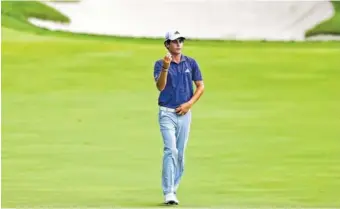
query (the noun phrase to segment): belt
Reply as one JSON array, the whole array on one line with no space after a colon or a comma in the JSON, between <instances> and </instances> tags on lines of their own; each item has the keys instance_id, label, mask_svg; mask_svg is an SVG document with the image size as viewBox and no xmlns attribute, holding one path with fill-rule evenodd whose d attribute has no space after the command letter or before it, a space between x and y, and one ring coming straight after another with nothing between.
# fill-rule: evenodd
<instances>
[{"instance_id":1,"label":"belt","mask_svg":"<svg viewBox=\"0 0 340 209\"><path fill-rule=\"evenodd\" d=\"M160 110L170 112L176 112L176 110L174 109L161 106L160 107L159 106Z\"/></svg>"}]
</instances>

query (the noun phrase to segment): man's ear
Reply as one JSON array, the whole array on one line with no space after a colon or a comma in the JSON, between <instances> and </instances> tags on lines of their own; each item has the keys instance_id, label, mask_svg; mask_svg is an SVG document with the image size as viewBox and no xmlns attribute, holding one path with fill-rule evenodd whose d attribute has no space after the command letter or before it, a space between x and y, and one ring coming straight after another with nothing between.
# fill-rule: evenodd
<instances>
[{"instance_id":1,"label":"man's ear","mask_svg":"<svg viewBox=\"0 0 340 209\"><path fill-rule=\"evenodd\" d=\"M164 41L164 45L169 51L169 45L170 45L168 41L166 41L165 43Z\"/></svg>"}]
</instances>

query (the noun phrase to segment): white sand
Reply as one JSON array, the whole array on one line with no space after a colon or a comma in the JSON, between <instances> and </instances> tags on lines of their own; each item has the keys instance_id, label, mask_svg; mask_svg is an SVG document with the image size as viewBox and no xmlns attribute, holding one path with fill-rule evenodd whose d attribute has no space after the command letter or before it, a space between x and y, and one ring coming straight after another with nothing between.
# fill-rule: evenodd
<instances>
[{"instance_id":1,"label":"white sand","mask_svg":"<svg viewBox=\"0 0 340 209\"><path fill-rule=\"evenodd\" d=\"M82 0L77 3L49 2L44 2L60 11L71 19L71 23L66 25L31 18L30 20L33 24L53 30L61 30L97 34L145 37L163 37L166 31L170 29L176 29L190 38L211 39L229 39L246 40L255 39L278 40L305 40L304 35L305 31L322 21L334 16L334 10L332 4L327 0L319 1L273 1L237 0L233 1L227 0L118 0Z\"/></svg>"}]
</instances>

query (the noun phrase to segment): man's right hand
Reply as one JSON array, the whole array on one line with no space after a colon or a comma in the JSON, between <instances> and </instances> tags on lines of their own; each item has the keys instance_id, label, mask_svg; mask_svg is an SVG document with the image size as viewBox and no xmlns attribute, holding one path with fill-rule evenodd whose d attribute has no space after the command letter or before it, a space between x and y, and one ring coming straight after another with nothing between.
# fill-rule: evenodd
<instances>
[{"instance_id":1,"label":"man's right hand","mask_svg":"<svg viewBox=\"0 0 340 209\"><path fill-rule=\"evenodd\" d=\"M172 57L170 53L166 53L168 54L164 57L163 62L163 69L169 69L170 64L172 60Z\"/></svg>"},{"instance_id":2,"label":"man's right hand","mask_svg":"<svg viewBox=\"0 0 340 209\"><path fill-rule=\"evenodd\" d=\"M170 66L171 60L172 62L172 57L170 53L168 53L163 59L163 64L161 72L159 77L157 81L157 87L159 91L162 91L165 87L166 86L168 70Z\"/></svg>"}]
</instances>

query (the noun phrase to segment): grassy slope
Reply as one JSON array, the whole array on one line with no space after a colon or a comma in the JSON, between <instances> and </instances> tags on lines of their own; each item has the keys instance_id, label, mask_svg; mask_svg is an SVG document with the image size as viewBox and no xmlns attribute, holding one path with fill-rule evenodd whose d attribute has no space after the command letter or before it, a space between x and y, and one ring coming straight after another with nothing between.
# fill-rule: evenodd
<instances>
[{"instance_id":1,"label":"grassy slope","mask_svg":"<svg viewBox=\"0 0 340 209\"><path fill-rule=\"evenodd\" d=\"M330 19L323 22L312 28L306 32L306 37L309 37L317 35L340 35L340 2L338 1L333 1L332 3L334 7L335 11L335 15Z\"/></svg>"},{"instance_id":2,"label":"grassy slope","mask_svg":"<svg viewBox=\"0 0 340 209\"><path fill-rule=\"evenodd\" d=\"M56 10L43 4L39 2L33 1L5 1L1 2L2 6L1 8L2 28L5 28L39 34L46 36L50 36L69 37L75 37L88 40L95 39L100 39L106 41L129 41L132 39L129 37L118 37L102 35L83 34L79 33L78 34L74 34L70 32L58 31L52 31L45 29L37 27L26 20L30 17L34 17L46 20L50 20L58 22L62 22L66 23L70 21L68 17L65 16ZM70 2L79 0L67 0ZM144 41L155 41L148 39Z\"/></svg>"},{"instance_id":3,"label":"grassy slope","mask_svg":"<svg viewBox=\"0 0 340 209\"><path fill-rule=\"evenodd\" d=\"M29 17L33 17L46 20L50 20L58 22L62 22L66 23L70 21L68 17L65 16L56 10L43 4L39 2L31 1L27 2L23 1L3 1L1 3L2 27L10 28L15 29L22 31L40 32L41 33L48 30L41 29L29 23L27 20Z\"/></svg>"},{"instance_id":4,"label":"grassy slope","mask_svg":"<svg viewBox=\"0 0 340 209\"><path fill-rule=\"evenodd\" d=\"M152 71L153 61L161 57L164 52L162 45L155 41L132 40L78 39L36 35L2 28L2 207L62 206L157 206L162 200L160 184L160 170L162 146L157 124L157 93L153 81ZM186 171L179 193L183 206L311 206L330 207L339 205L340 172L339 115L340 98L338 93L340 76L339 69L340 43L247 43L187 42L185 52L198 59L203 71L206 85L206 93L194 108L191 138L188 146Z\"/></svg>"}]
</instances>

